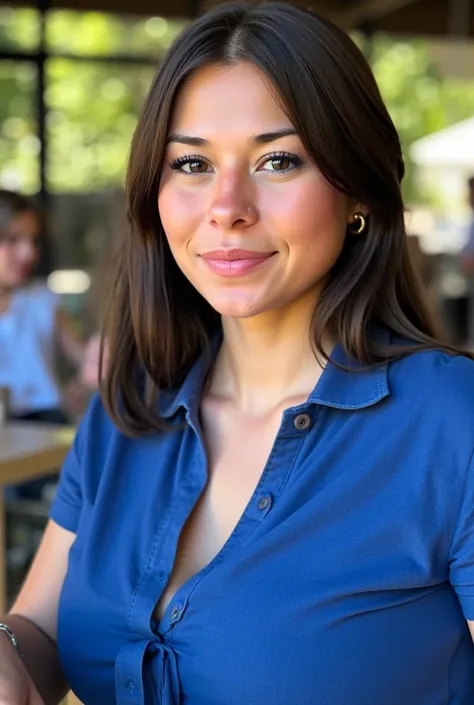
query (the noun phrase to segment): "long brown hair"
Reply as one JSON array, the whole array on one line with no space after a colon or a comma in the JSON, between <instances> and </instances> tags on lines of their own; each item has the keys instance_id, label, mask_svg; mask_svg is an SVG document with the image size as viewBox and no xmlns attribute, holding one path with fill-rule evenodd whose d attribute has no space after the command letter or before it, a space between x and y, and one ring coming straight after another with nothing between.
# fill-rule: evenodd
<instances>
[{"instance_id":1,"label":"long brown hair","mask_svg":"<svg viewBox=\"0 0 474 705\"><path fill-rule=\"evenodd\" d=\"M185 78L208 63L233 64L242 61L251 62L269 78L286 113L296 129L314 163L330 183L366 205L370 212L368 229L363 236L348 235L340 257L313 315L314 349L323 354L321 339L327 332L342 345L346 353L368 366L418 350L440 348L456 354L460 351L440 343L436 326L408 257L403 204L400 188L404 167L399 139L369 66L358 48L344 32L315 13L282 3L267 3L255 6L240 4L225 5L204 15L185 30L168 52L152 85L133 139L127 178L129 228L118 255L116 277L104 333L109 345L110 365L103 388L103 400L116 425L129 434L165 427L158 414L156 401L159 391L179 386L195 360L219 325L219 316L186 279L172 257L156 206L162 164L174 102ZM373 323L383 324L411 344L381 349L368 333Z\"/></svg>"}]
</instances>

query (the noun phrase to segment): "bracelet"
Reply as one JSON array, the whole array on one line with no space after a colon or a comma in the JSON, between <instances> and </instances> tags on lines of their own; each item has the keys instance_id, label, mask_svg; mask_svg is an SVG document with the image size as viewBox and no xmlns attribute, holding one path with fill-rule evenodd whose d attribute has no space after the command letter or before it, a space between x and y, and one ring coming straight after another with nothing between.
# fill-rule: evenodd
<instances>
[{"instance_id":1,"label":"bracelet","mask_svg":"<svg viewBox=\"0 0 474 705\"><path fill-rule=\"evenodd\" d=\"M15 635L9 627L5 623L0 623L0 632L4 632L8 637L12 645L16 651L19 657L23 660L23 655L20 648L19 643Z\"/></svg>"}]
</instances>

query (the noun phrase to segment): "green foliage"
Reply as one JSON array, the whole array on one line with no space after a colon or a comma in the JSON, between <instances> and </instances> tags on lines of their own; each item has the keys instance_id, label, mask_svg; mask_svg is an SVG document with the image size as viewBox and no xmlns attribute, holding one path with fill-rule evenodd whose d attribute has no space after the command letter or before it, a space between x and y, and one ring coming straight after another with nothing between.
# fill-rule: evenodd
<instances>
[{"instance_id":1,"label":"green foliage","mask_svg":"<svg viewBox=\"0 0 474 705\"><path fill-rule=\"evenodd\" d=\"M36 67L32 64L21 62L1 61L0 69L0 184L16 188L21 187L28 191L33 192L37 191L39 187L38 163L39 141L36 135L36 121L34 111L34 94L36 82Z\"/></svg>"},{"instance_id":2,"label":"green foliage","mask_svg":"<svg viewBox=\"0 0 474 705\"><path fill-rule=\"evenodd\" d=\"M50 147L48 179L52 192L71 191L92 191L105 189L112 185L122 184L131 137L136 123L136 117L154 73L154 68L118 65L78 63L61 59L52 59L48 62L47 73L48 80L47 103L50 110L48 117L48 134Z\"/></svg>"},{"instance_id":3,"label":"green foliage","mask_svg":"<svg viewBox=\"0 0 474 705\"><path fill-rule=\"evenodd\" d=\"M76 191L95 191L122 184L129 145L139 109L161 56L184 26L184 21L168 21L159 17L132 20L92 12L82 13L59 10L50 13L46 28L47 47L52 56L46 64L47 88L49 156L48 183L53 192ZM406 200L411 203L433 200L433 194L420 193L407 149L418 138L466 118L474 114L474 83L438 76L425 41L397 40L384 36L375 36L371 46L371 62L385 101L400 134L408 169L404 186ZM38 141L36 136L35 101L36 70L33 63L0 61L0 184L12 185L31 192L38 189ZM34 51L39 41L39 15L35 10L0 8L0 50ZM150 64L89 62L55 57L54 54L73 54L80 57L95 56L149 57Z\"/></svg>"},{"instance_id":4,"label":"green foliage","mask_svg":"<svg viewBox=\"0 0 474 705\"><path fill-rule=\"evenodd\" d=\"M0 49L6 49L28 51L33 51L39 46L39 16L38 12L32 9L20 9L1 6L0 9Z\"/></svg>"},{"instance_id":5,"label":"green foliage","mask_svg":"<svg viewBox=\"0 0 474 705\"><path fill-rule=\"evenodd\" d=\"M410 203L431 202L436 199L436 194L421 193L417 185L415 172L409 158L409 146L419 138L470 117L474 114L474 82L451 77L443 78L439 76L432 61L427 43L420 40L396 40L383 36L377 36L372 45L372 66L388 109L400 135L407 167L407 176L404 184L405 200Z\"/></svg>"},{"instance_id":6,"label":"green foliage","mask_svg":"<svg viewBox=\"0 0 474 705\"><path fill-rule=\"evenodd\" d=\"M171 21L157 17L144 20L126 20L96 13L77 13L66 11L53 11L49 16L46 28L46 44L51 55L46 64L46 102L48 109L47 132L49 146L47 175L49 188L52 192L97 191L122 184L130 142L140 108L161 56L185 25L184 21ZM39 186L38 169L39 142L36 136L35 64L26 62L0 61L0 184L30 192L37 191ZM35 48L38 41L39 24L36 11L0 9L0 49L28 51ZM79 56L147 56L150 63L105 63L54 57L55 54L71 54Z\"/></svg>"},{"instance_id":7,"label":"green foliage","mask_svg":"<svg viewBox=\"0 0 474 705\"><path fill-rule=\"evenodd\" d=\"M90 55L130 55L137 56L144 55L158 62L159 58L181 31L186 22L156 17L145 19L133 19L91 12L82 13L62 10L51 11L48 19L46 35L48 49L52 52L69 52L79 56Z\"/></svg>"}]
</instances>

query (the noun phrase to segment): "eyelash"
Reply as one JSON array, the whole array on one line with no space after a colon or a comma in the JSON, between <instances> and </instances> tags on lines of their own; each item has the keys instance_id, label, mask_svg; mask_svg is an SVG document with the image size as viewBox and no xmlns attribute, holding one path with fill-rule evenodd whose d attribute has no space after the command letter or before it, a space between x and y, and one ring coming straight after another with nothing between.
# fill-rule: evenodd
<instances>
[{"instance_id":1,"label":"eyelash","mask_svg":"<svg viewBox=\"0 0 474 705\"><path fill-rule=\"evenodd\" d=\"M301 168L305 162L301 158L296 155L286 152L281 151L265 155L260 162L262 165L270 161L275 161L279 159L287 159L292 165L290 168L278 170L262 170L271 173L276 173L285 174L294 169ZM186 155L173 160L169 164L170 169L180 171L184 165L194 163L196 162L209 164L207 161L198 155ZM206 174L208 172L182 172L187 175L194 176Z\"/></svg>"}]
</instances>

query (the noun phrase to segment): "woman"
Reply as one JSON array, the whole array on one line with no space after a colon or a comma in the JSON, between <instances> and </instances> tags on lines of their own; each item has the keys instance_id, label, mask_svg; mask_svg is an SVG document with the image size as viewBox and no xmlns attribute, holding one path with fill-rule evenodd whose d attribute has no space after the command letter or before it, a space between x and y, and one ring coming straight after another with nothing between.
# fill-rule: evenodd
<instances>
[{"instance_id":1,"label":"woman","mask_svg":"<svg viewBox=\"0 0 474 705\"><path fill-rule=\"evenodd\" d=\"M73 364L78 365L82 362L82 345L65 314L61 309L57 298L42 281L32 279L39 261L41 244L41 220L38 212L26 198L16 193L0 190L0 385L10 389L10 411L15 417L30 418L37 421L63 420L64 416L61 407L62 401L54 370L56 345L58 344Z\"/></svg>"},{"instance_id":2,"label":"woman","mask_svg":"<svg viewBox=\"0 0 474 705\"><path fill-rule=\"evenodd\" d=\"M407 705L472 704L474 697L474 650L467 621L474 618L473 424L464 422L474 411L474 365L438 340L408 262L400 183L404 171L398 138L365 60L344 33L316 15L280 3L257 6L225 6L206 15L185 31L168 53L152 87L133 140L128 177L130 231L123 244L106 332L111 360L101 399L94 399L66 463L46 534L25 587L5 620L10 631L0 644L0 684L13 704L57 703L68 683L86 705L135 704ZM24 666L11 646L16 637L25 656Z\"/></svg>"},{"instance_id":3,"label":"woman","mask_svg":"<svg viewBox=\"0 0 474 705\"><path fill-rule=\"evenodd\" d=\"M59 346L73 365L79 366L82 361L82 344L65 314L60 308L58 299L42 281L33 279L34 273L39 261L42 235L41 216L26 197L0 189L0 387L8 389L9 411L11 418L26 421L56 423L67 423L67 417L63 409L62 399L55 372L56 353ZM30 498L40 496L43 480L38 480L15 488L17 494Z\"/></svg>"}]
</instances>

